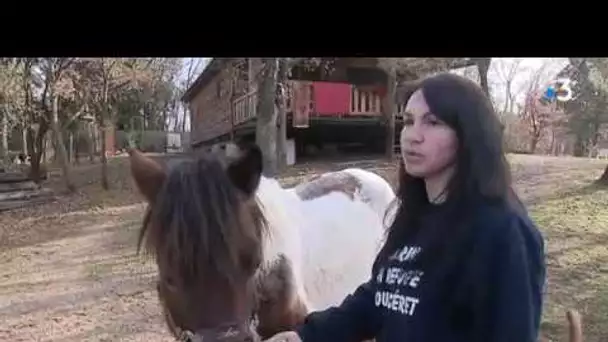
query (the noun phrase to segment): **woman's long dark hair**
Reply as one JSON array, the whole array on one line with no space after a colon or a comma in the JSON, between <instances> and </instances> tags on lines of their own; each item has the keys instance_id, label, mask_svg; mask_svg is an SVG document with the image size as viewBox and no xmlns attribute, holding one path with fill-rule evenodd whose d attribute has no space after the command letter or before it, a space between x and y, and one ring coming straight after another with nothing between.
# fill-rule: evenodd
<instances>
[{"instance_id":1,"label":"woman's long dark hair","mask_svg":"<svg viewBox=\"0 0 608 342\"><path fill-rule=\"evenodd\" d=\"M475 209L475 203L508 203L513 194L510 185L510 173L503 147L503 138L501 124L489 99L478 85L463 77L454 74L446 73L430 77L413 86L405 93L408 97L417 90L421 90L431 112L455 131L458 139L457 155L454 175L447 185L447 198L441 206L446 210L443 218L450 222L450 228L439 234L434 234L428 246L422 251L422 263L433 262L446 253L454 257L467 248L464 243L467 232L467 225L463 222ZM414 177L406 173L402 161L399 168L398 207L394 220L388 230L386 243L380 253L379 261L386 258L417 235L420 227L418 222L422 215L430 206L423 179Z\"/></svg>"}]
</instances>

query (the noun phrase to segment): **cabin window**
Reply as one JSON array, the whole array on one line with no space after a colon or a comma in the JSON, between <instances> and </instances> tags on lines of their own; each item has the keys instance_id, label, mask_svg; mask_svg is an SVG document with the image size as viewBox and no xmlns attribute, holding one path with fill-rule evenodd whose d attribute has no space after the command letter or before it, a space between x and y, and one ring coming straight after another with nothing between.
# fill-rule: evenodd
<instances>
[{"instance_id":1,"label":"cabin window","mask_svg":"<svg viewBox=\"0 0 608 342\"><path fill-rule=\"evenodd\" d=\"M323 75L320 67L314 66L295 65L291 71L291 75L290 79L309 81L323 81Z\"/></svg>"},{"instance_id":2,"label":"cabin window","mask_svg":"<svg viewBox=\"0 0 608 342\"><path fill-rule=\"evenodd\" d=\"M249 82L249 58L247 58L237 64L238 73L237 74L237 79L245 82Z\"/></svg>"}]
</instances>

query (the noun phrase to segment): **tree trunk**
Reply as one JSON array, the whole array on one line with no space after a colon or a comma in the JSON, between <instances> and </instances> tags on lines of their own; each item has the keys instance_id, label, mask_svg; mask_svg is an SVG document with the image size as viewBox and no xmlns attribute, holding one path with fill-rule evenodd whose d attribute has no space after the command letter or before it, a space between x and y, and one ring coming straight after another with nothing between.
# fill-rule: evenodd
<instances>
[{"instance_id":1,"label":"tree trunk","mask_svg":"<svg viewBox=\"0 0 608 342\"><path fill-rule=\"evenodd\" d=\"M597 181L597 183L603 186L608 186L608 165L607 165L602 175Z\"/></svg>"},{"instance_id":2,"label":"tree trunk","mask_svg":"<svg viewBox=\"0 0 608 342\"><path fill-rule=\"evenodd\" d=\"M537 147L539 139L539 135L538 137L535 133L531 138L530 143L530 152L531 154L535 154Z\"/></svg>"},{"instance_id":3,"label":"tree trunk","mask_svg":"<svg viewBox=\"0 0 608 342\"><path fill-rule=\"evenodd\" d=\"M282 171L287 166L287 134L286 99L287 93L286 89L287 85L287 79L289 71L289 66L287 61L282 57L279 62L278 71L277 104L278 119L277 142L277 159L278 169Z\"/></svg>"},{"instance_id":4,"label":"tree trunk","mask_svg":"<svg viewBox=\"0 0 608 342\"><path fill-rule=\"evenodd\" d=\"M502 115L506 115L504 114L507 113L510 107L511 91L511 80L507 80L506 82L505 89L505 101L503 109ZM479 72L479 67L478 70Z\"/></svg>"},{"instance_id":5,"label":"tree trunk","mask_svg":"<svg viewBox=\"0 0 608 342\"><path fill-rule=\"evenodd\" d=\"M397 79L396 81L396 71L394 67L387 70L387 89L383 101L383 115L386 123L385 144L385 154L387 159L392 161L394 157L395 137L395 97Z\"/></svg>"},{"instance_id":6,"label":"tree trunk","mask_svg":"<svg viewBox=\"0 0 608 342\"><path fill-rule=\"evenodd\" d=\"M68 147L69 154L68 152L69 161L70 163L74 163L75 159L75 154L74 133L73 131L69 131L69 149Z\"/></svg>"},{"instance_id":7,"label":"tree trunk","mask_svg":"<svg viewBox=\"0 0 608 342\"><path fill-rule=\"evenodd\" d=\"M106 148L107 150L106 138L107 134L106 133L106 128L105 121L102 117L100 121L101 133L100 131L101 139L100 137L101 143L101 149L100 154L101 164L101 185L104 190L108 190L109 188L107 161Z\"/></svg>"},{"instance_id":8,"label":"tree trunk","mask_svg":"<svg viewBox=\"0 0 608 342\"><path fill-rule=\"evenodd\" d=\"M106 119L109 118L110 111L109 108L109 85L105 79L103 83L102 94L102 100L103 108L100 114L99 123L101 131L101 155L100 153L101 161L101 185L104 190L109 190L108 170L107 165L107 149L106 138L107 134Z\"/></svg>"},{"instance_id":9,"label":"tree trunk","mask_svg":"<svg viewBox=\"0 0 608 342\"><path fill-rule=\"evenodd\" d=\"M41 161L46 164L50 164L50 160L49 162L50 157L50 153L48 150L48 135L47 137L46 133L44 137L42 137L42 145L41 150L42 156Z\"/></svg>"},{"instance_id":10,"label":"tree trunk","mask_svg":"<svg viewBox=\"0 0 608 342\"><path fill-rule=\"evenodd\" d=\"M277 160L276 145L277 129L276 125L277 119L277 115L275 103L278 67L278 58L262 58L262 76L258 90L256 110L257 114L256 129L256 141L263 154L263 174L267 177L272 178L277 175Z\"/></svg>"},{"instance_id":11,"label":"tree trunk","mask_svg":"<svg viewBox=\"0 0 608 342\"><path fill-rule=\"evenodd\" d=\"M41 148L37 148L37 141L34 130L28 127L26 130L27 147L31 154L30 165L30 178L37 183L41 182L40 181L40 170Z\"/></svg>"},{"instance_id":12,"label":"tree trunk","mask_svg":"<svg viewBox=\"0 0 608 342\"><path fill-rule=\"evenodd\" d=\"M45 169L42 165L46 154L46 146L48 127L48 123L45 121L41 122L37 132L34 132L34 130L29 130L28 139L28 149L30 149L32 156L31 166L30 171L31 178L38 183L42 180L46 178Z\"/></svg>"},{"instance_id":13,"label":"tree trunk","mask_svg":"<svg viewBox=\"0 0 608 342\"><path fill-rule=\"evenodd\" d=\"M181 125L181 132L186 132L186 116L190 114L189 113L188 106L184 104L183 107L183 115ZM189 121L192 122L192 120Z\"/></svg>"},{"instance_id":14,"label":"tree trunk","mask_svg":"<svg viewBox=\"0 0 608 342\"><path fill-rule=\"evenodd\" d=\"M480 79L480 85L485 94L490 98L491 98L489 89L488 78L488 71L490 66L491 60L491 58L479 58L476 62L477 67Z\"/></svg>"},{"instance_id":15,"label":"tree trunk","mask_svg":"<svg viewBox=\"0 0 608 342\"><path fill-rule=\"evenodd\" d=\"M285 104L278 106L277 110L278 114L277 143L277 168L281 171L285 169L287 165L287 125Z\"/></svg>"},{"instance_id":16,"label":"tree trunk","mask_svg":"<svg viewBox=\"0 0 608 342\"><path fill-rule=\"evenodd\" d=\"M71 167L67 155L67 153L63 139L58 114L58 96L53 93L52 100L52 121L51 125L53 132L55 143L55 156L58 157L61 166L64 182L68 191L73 193L76 189L71 177Z\"/></svg>"},{"instance_id":17,"label":"tree trunk","mask_svg":"<svg viewBox=\"0 0 608 342\"><path fill-rule=\"evenodd\" d=\"M95 148L96 144L94 130L94 124L92 123L87 123L86 126L87 127L88 145L89 157L90 163L94 163Z\"/></svg>"},{"instance_id":18,"label":"tree trunk","mask_svg":"<svg viewBox=\"0 0 608 342\"><path fill-rule=\"evenodd\" d=\"M8 117L8 113L6 112L6 108L2 108L5 109L0 112L2 116L2 133L1 131L2 139L2 144L1 148L2 154L2 158L4 165L8 166L10 163L9 147L8 140L9 130Z\"/></svg>"},{"instance_id":19,"label":"tree trunk","mask_svg":"<svg viewBox=\"0 0 608 342\"><path fill-rule=\"evenodd\" d=\"M81 145L80 142L80 134L82 125L78 125L76 130L71 135L71 142L70 142L72 146L71 148L72 154L71 159L73 163L77 165L80 164L79 154Z\"/></svg>"},{"instance_id":20,"label":"tree trunk","mask_svg":"<svg viewBox=\"0 0 608 342\"><path fill-rule=\"evenodd\" d=\"M30 155L28 148L27 139L27 130L26 126L22 126L22 151L23 153L26 157Z\"/></svg>"},{"instance_id":21,"label":"tree trunk","mask_svg":"<svg viewBox=\"0 0 608 342\"><path fill-rule=\"evenodd\" d=\"M576 157L581 157L583 156L585 152L584 139L581 135L580 133L576 133L573 154Z\"/></svg>"},{"instance_id":22,"label":"tree trunk","mask_svg":"<svg viewBox=\"0 0 608 342\"><path fill-rule=\"evenodd\" d=\"M255 83L254 62L253 58L247 58L247 73L248 87L247 91L248 93L253 91L255 86Z\"/></svg>"}]
</instances>

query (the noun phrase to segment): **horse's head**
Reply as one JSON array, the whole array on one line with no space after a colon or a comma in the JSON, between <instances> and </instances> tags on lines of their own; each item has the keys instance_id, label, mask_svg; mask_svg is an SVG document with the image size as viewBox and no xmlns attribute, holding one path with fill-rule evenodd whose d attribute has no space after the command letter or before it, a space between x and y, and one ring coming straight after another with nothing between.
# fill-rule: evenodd
<instances>
[{"instance_id":1,"label":"horse's head","mask_svg":"<svg viewBox=\"0 0 608 342\"><path fill-rule=\"evenodd\" d=\"M138 248L142 245L155 256L159 272L157 288L168 326L174 335L193 333L210 340L244 340L251 337L249 326L254 304L252 279L262 260L262 242L267 224L254 196L262 173L262 154L257 146L231 145L220 154L205 153L181 162L168 170L155 161L136 150L129 150L132 174L138 188L149 204L140 233Z\"/></svg>"}]
</instances>

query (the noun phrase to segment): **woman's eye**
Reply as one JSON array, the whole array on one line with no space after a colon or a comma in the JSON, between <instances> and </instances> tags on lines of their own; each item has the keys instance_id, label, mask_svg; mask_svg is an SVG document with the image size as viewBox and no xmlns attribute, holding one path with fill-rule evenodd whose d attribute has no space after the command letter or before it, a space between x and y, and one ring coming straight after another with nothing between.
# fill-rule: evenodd
<instances>
[{"instance_id":1,"label":"woman's eye","mask_svg":"<svg viewBox=\"0 0 608 342\"><path fill-rule=\"evenodd\" d=\"M425 122L430 125L433 126L441 125L443 123L439 120L434 118L428 118L430 119L426 119Z\"/></svg>"},{"instance_id":2,"label":"woman's eye","mask_svg":"<svg viewBox=\"0 0 608 342\"><path fill-rule=\"evenodd\" d=\"M411 119L405 119L404 121L404 125L409 125L407 126L413 125L414 121Z\"/></svg>"}]
</instances>

